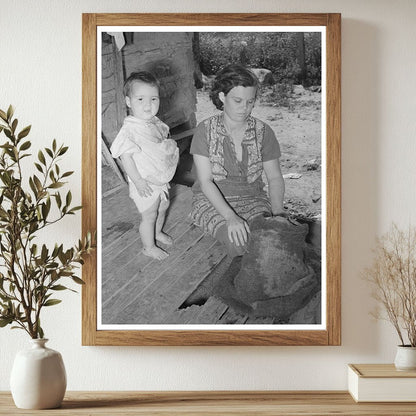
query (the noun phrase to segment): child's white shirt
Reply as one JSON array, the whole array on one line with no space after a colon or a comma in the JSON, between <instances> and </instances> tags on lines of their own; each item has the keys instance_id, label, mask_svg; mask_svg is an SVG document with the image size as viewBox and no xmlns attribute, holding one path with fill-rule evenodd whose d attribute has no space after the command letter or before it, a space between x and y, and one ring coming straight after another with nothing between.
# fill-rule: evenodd
<instances>
[{"instance_id":1,"label":"child's white shirt","mask_svg":"<svg viewBox=\"0 0 416 416\"><path fill-rule=\"evenodd\" d=\"M140 213L150 208L159 197L166 199L169 187L169 182L174 176L179 158L179 151L175 141L171 139L168 139L169 127L155 116L151 121L144 121L132 116L125 117L123 125L110 148L111 154L115 158L127 153L131 154L137 170L142 178L146 179L153 191L152 195L148 197L141 197L131 179L129 178L129 185L130 197L135 201Z\"/></svg>"}]
</instances>

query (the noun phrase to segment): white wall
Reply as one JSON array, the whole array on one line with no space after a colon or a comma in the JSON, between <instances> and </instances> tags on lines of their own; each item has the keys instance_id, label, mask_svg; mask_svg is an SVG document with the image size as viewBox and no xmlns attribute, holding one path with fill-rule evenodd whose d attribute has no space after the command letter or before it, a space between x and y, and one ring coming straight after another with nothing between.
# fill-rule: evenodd
<instances>
[{"instance_id":1,"label":"white wall","mask_svg":"<svg viewBox=\"0 0 416 416\"><path fill-rule=\"evenodd\" d=\"M31 138L35 148L47 145L54 138L71 145L65 164L77 171L70 184L76 199L80 199L81 167L81 12L342 12L342 343L340 347L82 347L80 338L81 328L81 300L79 295L66 293L63 303L46 311L44 322L51 347L62 352L68 373L68 390L101 390L322 389L346 389L346 364L352 362L392 362L397 340L389 324L373 321L369 315L372 305L368 287L359 279L359 272L369 261L375 236L385 231L393 220L403 226L415 221L416 137L415 125L416 103L415 97L416 33L416 3L412 0L242 0L180 1L160 0L144 1L122 0L0 0L0 109L12 103L22 124L33 124ZM7 390L10 371L15 352L26 347L27 337L23 332L0 329L0 390ZM80 233L80 215L59 228L59 239L69 244L77 239ZM56 231L46 237L55 242Z\"/></svg>"}]
</instances>

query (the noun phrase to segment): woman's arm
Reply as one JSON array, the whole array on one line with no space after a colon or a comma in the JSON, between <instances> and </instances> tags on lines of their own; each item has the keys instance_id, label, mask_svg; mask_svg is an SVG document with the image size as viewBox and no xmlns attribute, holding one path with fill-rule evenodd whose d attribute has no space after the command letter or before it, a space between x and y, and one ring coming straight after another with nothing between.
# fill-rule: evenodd
<instances>
[{"instance_id":1,"label":"woman's arm","mask_svg":"<svg viewBox=\"0 0 416 416\"><path fill-rule=\"evenodd\" d=\"M138 192L141 197L148 197L152 195L153 191L148 182L143 178L142 178L137 169L135 163L133 159L133 153L124 153L120 156L124 169L126 170L127 174L135 186Z\"/></svg>"},{"instance_id":2,"label":"woman's arm","mask_svg":"<svg viewBox=\"0 0 416 416\"><path fill-rule=\"evenodd\" d=\"M232 242L238 246L246 243L248 239L248 232L250 232L248 225L241 217L239 217L226 201L217 186L213 181L211 166L209 158L201 155L194 154L193 157L198 179L200 183L201 189L211 203L221 216L226 220L228 231L228 236L231 242Z\"/></svg>"},{"instance_id":3,"label":"woman's arm","mask_svg":"<svg viewBox=\"0 0 416 416\"><path fill-rule=\"evenodd\" d=\"M282 175L280 166L279 159L275 159L263 162L263 168L265 172L268 183L269 195L272 208L272 214L277 215L285 213L283 203L285 188L284 180Z\"/></svg>"}]
</instances>

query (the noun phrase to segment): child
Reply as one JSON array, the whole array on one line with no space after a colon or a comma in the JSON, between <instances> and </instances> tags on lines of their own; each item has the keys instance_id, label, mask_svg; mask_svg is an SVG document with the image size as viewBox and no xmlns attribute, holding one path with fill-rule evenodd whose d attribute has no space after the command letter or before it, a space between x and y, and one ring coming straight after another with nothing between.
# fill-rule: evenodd
<instances>
[{"instance_id":1,"label":"child","mask_svg":"<svg viewBox=\"0 0 416 416\"><path fill-rule=\"evenodd\" d=\"M128 175L130 196L134 201L141 215L141 221L139 231L143 246L143 254L159 260L165 259L168 255L166 251L156 245L156 241L165 244L172 244L172 238L162 231L169 202L168 196L169 183L175 172L179 157L179 153L175 140L168 139L169 127L155 116L159 109L159 83L153 75L147 72L135 72L130 75L124 84L124 96L130 115L125 118L123 125L113 143L110 150L114 158L120 157L122 163Z\"/></svg>"}]
</instances>

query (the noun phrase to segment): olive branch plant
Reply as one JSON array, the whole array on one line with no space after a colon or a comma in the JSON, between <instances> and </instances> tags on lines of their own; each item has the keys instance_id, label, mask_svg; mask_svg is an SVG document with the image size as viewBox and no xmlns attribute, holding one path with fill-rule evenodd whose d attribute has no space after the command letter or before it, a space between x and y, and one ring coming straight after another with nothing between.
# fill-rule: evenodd
<instances>
[{"instance_id":1,"label":"olive branch plant","mask_svg":"<svg viewBox=\"0 0 416 416\"><path fill-rule=\"evenodd\" d=\"M402 345L416 347L416 228L409 225L408 230L403 230L393 223L389 231L378 239L374 251L375 256L371 267L366 268L363 272L363 278L370 282L374 290L372 295L374 299L380 303L384 312L378 310L373 313L375 318L388 320L394 327Z\"/></svg>"},{"instance_id":2,"label":"olive branch plant","mask_svg":"<svg viewBox=\"0 0 416 416\"><path fill-rule=\"evenodd\" d=\"M83 258L94 249L93 236L89 233L75 245L65 250L62 244L55 244L53 248L38 243L38 232L55 224L68 215L74 215L82 206L71 206L72 200L71 190L63 194L60 190L65 184L65 179L72 175L72 171L61 172L58 163L61 157L68 151L68 147L58 144L54 138L51 147L39 151L34 166L36 173L29 176L25 183L21 160L32 155L27 152L31 147L31 141L25 140L32 126L25 127L17 133L18 119L13 117L14 108L10 105L7 111L0 110L0 133L4 134L6 140L0 146L0 328L8 325L25 330L33 338L44 338L44 331L41 326L41 312L43 308L59 304L61 300L54 298L54 293L65 290L76 291L62 284L64 277L78 284L84 283L76 273L83 263Z\"/></svg>"}]
</instances>

